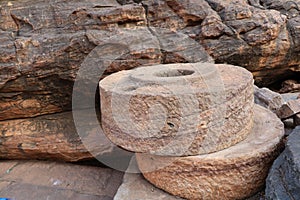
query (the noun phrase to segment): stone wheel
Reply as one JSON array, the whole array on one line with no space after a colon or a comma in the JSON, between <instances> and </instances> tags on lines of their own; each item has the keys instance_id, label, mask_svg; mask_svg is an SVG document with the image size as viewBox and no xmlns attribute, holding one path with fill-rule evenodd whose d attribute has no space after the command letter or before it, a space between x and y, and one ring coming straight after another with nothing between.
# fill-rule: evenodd
<instances>
[{"instance_id":1,"label":"stone wheel","mask_svg":"<svg viewBox=\"0 0 300 200\"><path fill-rule=\"evenodd\" d=\"M229 147L245 139L252 128L253 116L253 79L251 73L240 67L228 65L217 65L209 63L172 64L143 67L132 70L118 72L107 77L100 82L101 109L102 115L102 126L105 133L112 142L130 151L155 154L156 155L169 155L173 156L205 154L218 151Z\"/></svg>"},{"instance_id":2,"label":"stone wheel","mask_svg":"<svg viewBox=\"0 0 300 200\"><path fill-rule=\"evenodd\" d=\"M156 186L174 195L189 199L221 200L228 199L226 200L242 199L250 196L256 193L263 187L269 168L274 160L280 152L282 145L281 139L284 135L283 124L275 115L268 110L259 106L255 106L254 113L254 126L251 132L245 140L227 149L214 153L204 155L181 157L165 157L146 154L136 154L139 167L145 178Z\"/></svg>"}]
</instances>

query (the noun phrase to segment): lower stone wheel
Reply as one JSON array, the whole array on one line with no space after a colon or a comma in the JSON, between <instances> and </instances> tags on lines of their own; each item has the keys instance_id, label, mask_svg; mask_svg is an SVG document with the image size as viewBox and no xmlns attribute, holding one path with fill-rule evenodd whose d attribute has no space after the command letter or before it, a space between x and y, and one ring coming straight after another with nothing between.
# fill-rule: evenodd
<instances>
[{"instance_id":1,"label":"lower stone wheel","mask_svg":"<svg viewBox=\"0 0 300 200\"><path fill-rule=\"evenodd\" d=\"M273 161L279 155L282 145L282 138L284 134L283 124L272 112L255 104L254 111L254 126L251 132L245 140L231 147L221 151L205 155L181 157L165 157L146 154L136 154L139 167L146 179L156 186L174 195L189 199L218 200L227 200L242 199L250 196L262 189L269 169Z\"/></svg>"}]
</instances>

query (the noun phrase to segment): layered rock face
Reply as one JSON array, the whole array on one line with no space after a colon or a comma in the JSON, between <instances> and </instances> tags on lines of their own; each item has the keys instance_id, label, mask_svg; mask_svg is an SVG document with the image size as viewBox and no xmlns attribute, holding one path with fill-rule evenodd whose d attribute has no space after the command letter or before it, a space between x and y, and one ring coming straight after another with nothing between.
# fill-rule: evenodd
<instances>
[{"instance_id":1,"label":"layered rock face","mask_svg":"<svg viewBox=\"0 0 300 200\"><path fill-rule=\"evenodd\" d=\"M100 81L101 110L102 114L102 126L105 133L112 142L130 151L148 153L159 155L193 155L204 154L218 151L231 146L246 138L253 125L253 79L251 73L241 68L228 65L218 65L206 63L195 63L193 64L179 64L159 65L148 67L144 67L116 73Z\"/></svg>"},{"instance_id":2,"label":"layered rock face","mask_svg":"<svg viewBox=\"0 0 300 200\"><path fill-rule=\"evenodd\" d=\"M1 1L1 68L1 106L2 114L0 119L27 117L70 110L71 104L72 85L78 69L84 58L98 45L103 45L113 42L119 44L124 44L129 48L129 53L121 58L122 62L116 62L105 72L109 73L146 64L174 62L192 62L196 59L178 54L183 51L188 55L194 53L194 47L182 37L166 34L154 33L145 26L176 31L192 38L200 45L218 62L225 62L242 66L253 72L258 83L269 83L282 78L282 75L299 71L299 40L298 36L299 16L287 17L285 1L270 1L264 0L265 9L250 5L246 0L238 1L224 1L218 0L196 1L185 0L167 1L158 0L144 1L139 5L129 1L124 6L113 0L107 0L97 3L93 1L80 1L66 2L62 0L48 3L40 1L25 1L19 0L14 2L6 1ZM145 27L145 31L134 30L138 27Z\"/></svg>"},{"instance_id":3,"label":"layered rock face","mask_svg":"<svg viewBox=\"0 0 300 200\"><path fill-rule=\"evenodd\" d=\"M89 121L82 121L78 124L74 124L74 119L71 112L65 112L56 114L40 116L39 117L0 121L0 129L2 130L0 150L1 153L0 158L15 159L22 159L26 158L37 159L51 159L71 161L76 161L88 159L92 159L95 154L100 156L106 153L110 153L115 149L113 144L103 135L99 134L98 123L92 123ZM85 139L77 134L76 125L81 127L83 129L87 130ZM92 145L93 145L94 155L91 154L82 143L82 141L87 142ZM85 119L89 119L89 115L85 115Z\"/></svg>"}]
</instances>

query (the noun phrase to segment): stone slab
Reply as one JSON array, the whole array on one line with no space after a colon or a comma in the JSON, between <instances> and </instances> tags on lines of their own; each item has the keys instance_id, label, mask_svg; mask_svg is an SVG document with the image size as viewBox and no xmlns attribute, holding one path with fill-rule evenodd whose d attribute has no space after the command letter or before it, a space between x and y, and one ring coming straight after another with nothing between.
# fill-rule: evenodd
<instances>
[{"instance_id":1,"label":"stone slab","mask_svg":"<svg viewBox=\"0 0 300 200\"><path fill-rule=\"evenodd\" d=\"M291 100L295 100L300 98L300 92L296 93L285 93L281 94L281 95L285 102L287 102Z\"/></svg>"},{"instance_id":2,"label":"stone slab","mask_svg":"<svg viewBox=\"0 0 300 200\"><path fill-rule=\"evenodd\" d=\"M300 113L300 99L295 99L297 100L291 100L282 105L282 106L276 113L279 118L284 119L291 117L298 113Z\"/></svg>"},{"instance_id":3,"label":"stone slab","mask_svg":"<svg viewBox=\"0 0 300 200\"><path fill-rule=\"evenodd\" d=\"M282 97L279 93L274 92L267 88L258 88L256 85L254 88L254 97L255 103L260 105L271 110L273 112L275 112L283 105L284 101Z\"/></svg>"},{"instance_id":4,"label":"stone slab","mask_svg":"<svg viewBox=\"0 0 300 200\"><path fill-rule=\"evenodd\" d=\"M97 167L79 165L53 162L33 161L0 161L0 168L10 165L15 166L0 176L0 197L4 197L19 200L61 200L72 199L81 200L85 199L92 200L112 200L123 178L123 173L112 169Z\"/></svg>"}]
</instances>

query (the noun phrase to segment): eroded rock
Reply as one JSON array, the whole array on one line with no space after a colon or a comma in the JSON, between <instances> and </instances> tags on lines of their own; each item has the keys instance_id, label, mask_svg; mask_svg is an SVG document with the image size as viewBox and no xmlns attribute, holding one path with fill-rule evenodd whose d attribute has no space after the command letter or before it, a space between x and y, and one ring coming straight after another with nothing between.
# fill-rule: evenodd
<instances>
[{"instance_id":1,"label":"eroded rock","mask_svg":"<svg viewBox=\"0 0 300 200\"><path fill-rule=\"evenodd\" d=\"M256 85L254 88L254 97L255 103L267 108L273 112L275 112L281 108L281 107L284 103L284 101L282 97L279 93L274 92L267 88L258 88Z\"/></svg>"},{"instance_id":2,"label":"eroded rock","mask_svg":"<svg viewBox=\"0 0 300 200\"><path fill-rule=\"evenodd\" d=\"M41 116L33 118L29 118L12 120L0 121L0 128L2 132L0 150L0 159L47 159L69 161L76 161L88 159L92 159L96 155L108 154L114 151L114 146L101 132L99 123L93 124L88 120L89 116L85 114L86 121L79 121L76 125L80 126L81 130L85 130L85 137L81 136L80 138L73 119L72 112L63 113ZM86 142L90 145L88 150L82 143L82 141ZM82 112L80 113L83 115L86 113Z\"/></svg>"},{"instance_id":3,"label":"eroded rock","mask_svg":"<svg viewBox=\"0 0 300 200\"><path fill-rule=\"evenodd\" d=\"M292 117L297 114L300 113L300 99L295 99L297 100L291 100L282 105L282 106L279 110L278 109L276 113L279 118L284 119L291 117Z\"/></svg>"},{"instance_id":4,"label":"eroded rock","mask_svg":"<svg viewBox=\"0 0 300 200\"><path fill-rule=\"evenodd\" d=\"M253 73L257 83L266 85L283 78L286 72L299 72L299 55L300 47L299 31L300 17L292 13L291 17L287 17L284 12L294 12L299 4L298 0L290 5L281 0L273 1L265 0L260 3L266 9L245 0L239 1L226 1L218 0L196 1L185 0L179 1L146 0L141 2L137 1L122 1L108 0L97 2L91 0L67 2L60 0L48 3L40 1L23 0L11 1L5 0L0 3L1 9L0 16L0 34L1 38L0 53L0 93L1 115L0 120L30 117L71 110L72 87L80 65L90 52L98 45L107 45L113 42L120 45L127 41L128 54L111 64L106 74L143 65L180 62L195 62L199 61L193 53L200 50L186 42L188 37L202 48L219 63L229 63L245 67ZM157 29L170 33L161 35L152 33ZM175 37L174 33L181 33L186 37ZM168 40L164 36L173 33ZM144 31L136 30L142 27ZM183 51L183 56L177 53ZM182 51L179 44L184 46Z\"/></svg>"},{"instance_id":5,"label":"eroded rock","mask_svg":"<svg viewBox=\"0 0 300 200\"><path fill-rule=\"evenodd\" d=\"M300 125L294 129L294 131L288 136L288 141L286 147L284 151L275 161L271 169L266 182L266 200L278 200L287 199L285 200L300 199L300 176L299 178L300 170L300 147L299 143L300 139Z\"/></svg>"}]
</instances>

